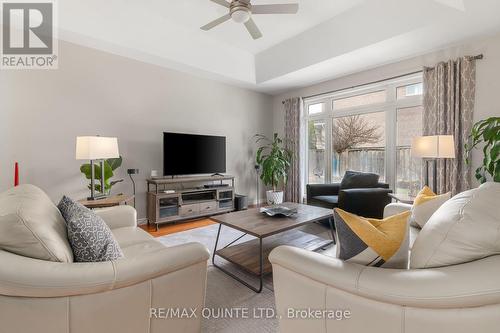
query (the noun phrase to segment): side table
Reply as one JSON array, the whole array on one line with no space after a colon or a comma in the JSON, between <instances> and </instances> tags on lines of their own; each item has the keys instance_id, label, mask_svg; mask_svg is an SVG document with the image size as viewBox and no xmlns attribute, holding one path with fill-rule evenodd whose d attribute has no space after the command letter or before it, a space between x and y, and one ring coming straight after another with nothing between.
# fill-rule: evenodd
<instances>
[{"instance_id":1,"label":"side table","mask_svg":"<svg viewBox=\"0 0 500 333\"><path fill-rule=\"evenodd\" d=\"M103 199L93 200L81 199L83 200L78 200L78 202L89 209L102 208L112 207L122 205L126 205L134 199L133 195L118 194L118 195L111 196Z\"/></svg>"},{"instance_id":2,"label":"side table","mask_svg":"<svg viewBox=\"0 0 500 333\"><path fill-rule=\"evenodd\" d=\"M389 193L388 196L395 200L397 202L406 203L404 204L409 204L413 205L415 197L413 197L406 195L397 194L393 193Z\"/></svg>"}]
</instances>

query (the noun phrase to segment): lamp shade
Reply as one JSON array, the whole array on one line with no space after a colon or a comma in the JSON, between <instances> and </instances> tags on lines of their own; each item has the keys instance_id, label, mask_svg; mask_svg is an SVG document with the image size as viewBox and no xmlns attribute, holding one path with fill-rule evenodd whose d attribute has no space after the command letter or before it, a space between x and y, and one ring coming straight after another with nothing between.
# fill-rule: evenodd
<instances>
[{"instance_id":1,"label":"lamp shade","mask_svg":"<svg viewBox=\"0 0 500 333\"><path fill-rule=\"evenodd\" d=\"M423 136L414 138L412 144L411 151L412 157L431 158L455 158L454 137L451 135L440 135L436 136Z\"/></svg>"},{"instance_id":2,"label":"lamp shade","mask_svg":"<svg viewBox=\"0 0 500 333\"><path fill-rule=\"evenodd\" d=\"M76 144L76 160L93 160L113 158L119 158L119 152L117 138L110 137L90 136L83 136L81 137L77 137Z\"/></svg>"}]
</instances>

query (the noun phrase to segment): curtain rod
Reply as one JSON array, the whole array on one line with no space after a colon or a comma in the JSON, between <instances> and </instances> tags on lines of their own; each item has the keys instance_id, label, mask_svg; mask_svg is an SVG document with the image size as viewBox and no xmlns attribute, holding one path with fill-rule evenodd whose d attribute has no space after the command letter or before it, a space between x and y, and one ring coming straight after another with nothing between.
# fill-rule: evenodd
<instances>
[{"instance_id":1,"label":"curtain rod","mask_svg":"<svg viewBox=\"0 0 500 333\"><path fill-rule=\"evenodd\" d=\"M311 98L323 95L330 94L350 89L353 89L361 87L372 84L380 83L385 81L399 78L423 72L423 70L413 72L399 75L367 83L352 86L326 92L316 94L302 97L302 98L306 99L307 98ZM484 57L483 53L478 55L474 56L471 57L475 60L482 60ZM282 104L286 103L282 100Z\"/></svg>"}]
</instances>

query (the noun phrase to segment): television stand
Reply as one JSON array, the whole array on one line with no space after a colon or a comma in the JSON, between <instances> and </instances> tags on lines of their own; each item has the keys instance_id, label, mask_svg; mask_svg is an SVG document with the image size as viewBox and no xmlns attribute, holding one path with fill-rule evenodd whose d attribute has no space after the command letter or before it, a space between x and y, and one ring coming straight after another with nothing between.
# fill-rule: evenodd
<instances>
[{"instance_id":1,"label":"television stand","mask_svg":"<svg viewBox=\"0 0 500 333\"><path fill-rule=\"evenodd\" d=\"M171 177L148 179L147 183L148 190L147 195L147 215L148 223L154 223L158 231L159 224L168 223L172 223L197 218L213 216L214 215L234 211L234 200L235 196L234 183L234 176L213 175L211 176L197 176L170 178ZM209 187L213 181L220 181L221 184L216 187ZM206 189L204 185L210 185Z\"/></svg>"}]
</instances>

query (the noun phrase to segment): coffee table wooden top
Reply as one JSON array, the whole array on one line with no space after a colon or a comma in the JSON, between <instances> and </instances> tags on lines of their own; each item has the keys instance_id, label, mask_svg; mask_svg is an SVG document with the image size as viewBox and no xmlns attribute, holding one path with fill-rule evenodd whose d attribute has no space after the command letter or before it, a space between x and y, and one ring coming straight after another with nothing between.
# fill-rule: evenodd
<instances>
[{"instance_id":1,"label":"coffee table wooden top","mask_svg":"<svg viewBox=\"0 0 500 333\"><path fill-rule=\"evenodd\" d=\"M246 233L259 238L264 238L279 233L296 228L303 225L329 218L333 216L333 211L329 209L288 202L281 205L291 208L297 208L297 213L290 217L270 217L259 211L259 208L255 208L211 217L212 220L219 223Z\"/></svg>"}]
</instances>

